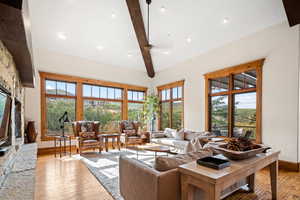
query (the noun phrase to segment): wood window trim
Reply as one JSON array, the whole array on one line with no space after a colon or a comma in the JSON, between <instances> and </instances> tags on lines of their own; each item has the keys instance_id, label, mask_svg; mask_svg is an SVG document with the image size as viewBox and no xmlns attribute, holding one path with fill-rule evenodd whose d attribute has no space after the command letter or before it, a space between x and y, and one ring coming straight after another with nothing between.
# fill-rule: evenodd
<instances>
[{"instance_id":1,"label":"wood window trim","mask_svg":"<svg viewBox=\"0 0 300 200\"><path fill-rule=\"evenodd\" d=\"M41 89L40 90L41 112L41 141L48 141L53 140L53 136L47 136L46 131L47 133L46 122L46 97L70 98L76 100L76 120L83 120L84 117L83 112L83 104L84 100L96 100L118 102L122 102L121 107L122 105L121 112L122 120L128 119L128 106L127 91L132 90L144 92L146 96L148 88L146 87L133 85L114 82L84 78L75 76L60 74L52 73L41 71L39 71L40 79L40 85ZM92 85L110 87L123 89L123 94L122 99L108 99L89 97L83 97L83 84L88 84ZM46 80L51 80L67 82L74 83L76 84L76 96L58 95L46 94L46 89L45 84ZM139 102L142 103L144 102Z\"/></svg>"},{"instance_id":2,"label":"wood window trim","mask_svg":"<svg viewBox=\"0 0 300 200\"><path fill-rule=\"evenodd\" d=\"M170 116L169 123L172 127L172 114L173 106L172 102L177 101L182 101L182 123L184 128L184 86L185 80L180 80L174 82L158 86L157 87L158 94L160 101L160 112L158 118L158 126L159 130L162 130L161 125L162 106L162 103L169 102L170 104L170 112L169 110ZM172 99L172 94L173 93L172 88L176 88L174 87L182 87L182 98ZM170 89L170 99L166 100L161 100L161 91L166 89Z\"/></svg>"},{"instance_id":3,"label":"wood window trim","mask_svg":"<svg viewBox=\"0 0 300 200\"><path fill-rule=\"evenodd\" d=\"M256 91L256 143L262 143L262 84L262 69L265 59L265 58L261 59L242 64L226 68L205 74L204 73L205 83L205 130L210 132L210 109L211 105L210 101L210 97L217 96L228 95L228 103L229 115L228 117L229 135L231 135L233 131L233 95L239 93L243 93L252 92ZM243 72L251 70L256 70L257 79L256 84L256 88L250 88L235 90L233 88L233 75L242 73ZM210 94L210 79L220 78L222 77L229 77L229 91Z\"/></svg>"}]
</instances>

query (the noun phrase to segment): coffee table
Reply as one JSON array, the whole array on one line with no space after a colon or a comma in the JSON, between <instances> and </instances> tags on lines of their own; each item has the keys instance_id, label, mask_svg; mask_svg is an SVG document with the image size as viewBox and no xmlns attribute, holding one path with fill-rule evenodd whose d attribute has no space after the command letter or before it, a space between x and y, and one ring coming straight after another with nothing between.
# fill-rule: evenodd
<instances>
[{"instance_id":1,"label":"coffee table","mask_svg":"<svg viewBox=\"0 0 300 200\"><path fill-rule=\"evenodd\" d=\"M167 154L172 154L176 155L177 153L171 151L171 147L162 145L160 145L152 143L148 143L144 145L140 145L130 146L126 148L134 150L136 151L137 158L138 160L138 155L139 151L149 151L154 152L154 155L156 159L156 157L158 152L162 153L166 153L167 157L169 155Z\"/></svg>"},{"instance_id":2,"label":"coffee table","mask_svg":"<svg viewBox=\"0 0 300 200\"><path fill-rule=\"evenodd\" d=\"M272 195L272 199L275 200L279 197L277 197L278 187L277 183L278 171L278 159L280 151L272 152L257 154L255 157L239 161L231 161L231 166L220 170L211 169L197 164L195 161L187 164L182 165L178 168L181 174L181 190L182 200L190 200L194 199L195 188L200 188L203 192L204 190L205 200L218 200L223 198L227 196L233 192L226 194L221 194L225 189L237 183L237 182L246 178L249 186L250 192L255 192L255 173L264 168L268 166L270 168L270 172Z\"/></svg>"}]
</instances>

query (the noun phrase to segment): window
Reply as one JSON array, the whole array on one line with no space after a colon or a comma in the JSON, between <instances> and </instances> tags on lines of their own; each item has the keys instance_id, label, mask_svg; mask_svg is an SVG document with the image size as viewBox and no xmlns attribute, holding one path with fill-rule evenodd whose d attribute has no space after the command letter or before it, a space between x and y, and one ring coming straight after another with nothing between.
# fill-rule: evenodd
<instances>
[{"instance_id":1,"label":"window","mask_svg":"<svg viewBox=\"0 0 300 200\"><path fill-rule=\"evenodd\" d=\"M216 135L221 136L228 136L228 96L226 95L224 96L215 96L211 97L211 117L210 115L211 121L211 131L215 133Z\"/></svg>"},{"instance_id":2,"label":"window","mask_svg":"<svg viewBox=\"0 0 300 200\"><path fill-rule=\"evenodd\" d=\"M47 136L59 135L61 132L60 125L58 119L65 113L63 112L68 112L69 120L73 122L76 118L76 84L68 82L51 80L45 80L46 89L46 93L45 97L46 99L45 104L46 104L45 108L46 114L46 122L45 126ZM65 125L65 134L72 134L72 128L70 122Z\"/></svg>"},{"instance_id":3,"label":"window","mask_svg":"<svg viewBox=\"0 0 300 200\"><path fill-rule=\"evenodd\" d=\"M58 135L61 133L60 124L58 120L64 113L64 112L68 112L68 116L70 121L75 121L75 114L76 106L75 108L76 100L72 98L59 98L47 97L46 100L46 105L47 131L47 135L51 136L54 135ZM70 123L66 124L65 125L65 133L68 134L72 134L72 128Z\"/></svg>"},{"instance_id":4,"label":"window","mask_svg":"<svg viewBox=\"0 0 300 200\"><path fill-rule=\"evenodd\" d=\"M71 83L65 82L60 81L46 80L46 94L59 95L71 96L75 96L76 94L75 89L76 91L76 85L75 83Z\"/></svg>"},{"instance_id":5,"label":"window","mask_svg":"<svg viewBox=\"0 0 300 200\"><path fill-rule=\"evenodd\" d=\"M84 100L84 120L91 121L99 121L100 123L100 131L117 131L119 126L119 122L121 119L122 107L121 102L115 102L96 100Z\"/></svg>"},{"instance_id":6,"label":"window","mask_svg":"<svg viewBox=\"0 0 300 200\"><path fill-rule=\"evenodd\" d=\"M179 81L177 82L161 86L158 87L159 97L160 95L160 104L161 108L160 111L159 124L159 128L160 130L164 130L166 128L170 128L179 129L183 128L183 114L184 116L183 109L183 103L184 99L183 94L183 89L184 81Z\"/></svg>"},{"instance_id":7,"label":"window","mask_svg":"<svg viewBox=\"0 0 300 200\"><path fill-rule=\"evenodd\" d=\"M141 91L138 91L128 90L127 96L128 100L128 120L135 121L139 121L141 120L142 114L144 108L143 104L145 99L145 92Z\"/></svg>"},{"instance_id":8,"label":"window","mask_svg":"<svg viewBox=\"0 0 300 200\"><path fill-rule=\"evenodd\" d=\"M118 126L119 122L122 118L122 89L102 86L92 85L83 84L83 92L84 96L83 99L84 103L83 110L84 116L84 120L91 121L100 121L100 131L111 131L113 132L118 131Z\"/></svg>"},{"instance_id":9,"label":"window","mask_svg":"<svg viewBox=\"0 0 300 200\"><path fill-rule=\"evenodd\" d=\"M133 120L140 120L140 115L143 110L143 104L147 88L143 87L111 82L96 80L64 75L50 73L40 72L41 88L41 140L52 140L54 135L61 134L60 125L58 122L59 117L61 117L66 110L67 110L70 121L91 120L100 121L100 131L107 132L114 132L119 130L119 121L128 119ZM65 133L73 134L71 123L67 123L65 126ZM0 97L0 110L1 108L1 95ZM129 98L125 99L126 96L125 91Z\"/></svg>"},{"instance_id":10,"label":"window","mask_svg":"<svg viewBox=\"0 0 300 200\"><path fill-rule=\"evenodd\" d=\"M259 143L261 142L261 113L262 77L262 67L264 60L258 60L252 62L206 74L205 76L206 84L206 130L214 132L217 136L238 137L248 134Z\"/></svg>"}]
</instances>

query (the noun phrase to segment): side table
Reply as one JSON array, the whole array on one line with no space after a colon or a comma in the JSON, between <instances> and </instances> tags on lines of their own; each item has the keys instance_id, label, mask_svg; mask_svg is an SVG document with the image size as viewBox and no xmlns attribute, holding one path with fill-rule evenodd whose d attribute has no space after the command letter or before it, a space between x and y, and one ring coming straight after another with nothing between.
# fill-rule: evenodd
<instances>
[{"instance_id":1,"label":"side table","mask_svg":"<svg viewBox=\"0 0 300 200\"><path fill-rule=\"evenodd\" d=\"M108 151L108 141L110 137L112 140L112 148L115 149L115 146L114 145L116 141L119 152L120 150L120 134L118 133L113 133L111 134L100 134L99 136L105 146L105 149L107 153Z\"/></svg>"},{"instance_id":2,"label":"side table","mask_svg":"<svg viewBox=\"0 0 300 200\"><path fill-rule=\"evenodd\" d=\"M54 138L54 142L55 156L56 158L57 150L57 142L59 142L59 153L61 158L63 153L65 156L67 153L67 141L69 141L69 153L70 157L72 153L71 147L72 149L71 144L71 136L55 136Z\"/></svg>"}]
</instances>

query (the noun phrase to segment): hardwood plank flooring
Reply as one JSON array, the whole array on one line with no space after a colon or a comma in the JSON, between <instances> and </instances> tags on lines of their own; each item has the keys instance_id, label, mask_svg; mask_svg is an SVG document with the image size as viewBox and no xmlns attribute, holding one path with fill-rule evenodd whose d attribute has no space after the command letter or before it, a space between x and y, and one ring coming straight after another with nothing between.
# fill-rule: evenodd
<instances>
[{"instance_id":1,"label":"hardwood plank flooring","mask_svg":"<svg viewBox=\"0 0 300 200\"><path fill-rule=\"evenodd\" d=\"M89 171L86 167L80 160L76 160L68 156L61 158L63 159L56 158L52 155L47 155L38 157L36 175L36 182L35 199L38 200L105 200L114 200L110 195L91 173Z\"/></svg>"},{"instance_id":2,"label":"hardwood plank flooring","mask_svg":"<svg viewBox=\"0 0 300 200\"><path fill-rule=\"evenodd\" d=\"M36 176L36 183L35 200L86 200L114 200L111 196L89 171L81 161L73 159L67 156L62 158L63 159L56 158L52 155L38 156ZM239 191L226 198L226 200L271 200L269 170L261 170L256 177L256 182L255 193L247 193L243 191ZM285 170L279 170L279 200L300 200L300 173L284 171Z\"/></svg>"}]
</instances>

